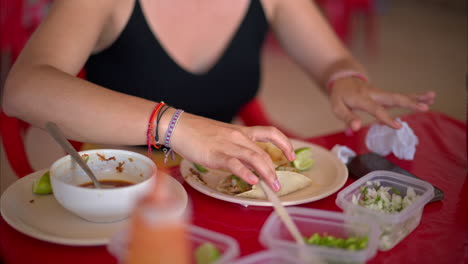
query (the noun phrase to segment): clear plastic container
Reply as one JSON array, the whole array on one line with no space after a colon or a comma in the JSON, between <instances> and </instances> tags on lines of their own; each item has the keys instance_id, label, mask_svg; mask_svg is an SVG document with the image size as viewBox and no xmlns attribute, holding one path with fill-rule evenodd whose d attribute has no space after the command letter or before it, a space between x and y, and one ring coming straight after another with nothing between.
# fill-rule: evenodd
<instances>
[{"instance_id":1,"label":"clear plastic container","mask_svg":"<svg viewBox=\"0 0 468 264\"><path fill-rule=\"evenodd\" d=\"M216 232L207 229L192 225L189 230L190 232L190 239L194 250L199 246L207 242L214 244L221 254L221 257L214 264L223 264L228 263L239 255L239 247L237 241L233 238L229 236Z\"/></svg>"},{"instance_id":2,"label":"clear plastic container","mask_svg":"<svg viewBox=\"0 0 468 264\"><path fill-rule=\"evenodd\" d=\"M238 257L239 253L239 247L237 241L233 238L229 236L203 228L194 225L190 225L189 230L189 238L193 251L199 246L207 242L214 244L221 254L221 257L213 264L226 264ZM114 236L107 247L108 251L119 260L119 263L123 263L125 256L125 252L127 252L128 234L128 230L123 230ZM191 263L195 263L194 257Z\"/></svg>"},{"instance_id":3,"label":"clear plastic container","mask_svg":"<svg viewBox=\"0 0 468 264\"><path fill-rule=\"evenodd\" d=\"M292 237L279 217L274 211L264 224L260 234L260 242L265 246L273 250L307 261L307 263L364 263L376 254L379 235L379 229L376 223L368 220L361 217L349 216L342 213L313 209L296 207L288 207L286 209L297 226L302 236L309 237L316 233L321 235L326 234L345 239L352 236L368 236L368 243L367 247L361 250L350 251L352 250L314 245L298 245Z\"/></svg>"},{"instance_id":4,"label":"clear plastic container","mask_svg":"<svg viewBox=\"0 0 468 264\"><path fill-rule=\"evenodd\" d=\"M292 256L289 256L276 251L270 250L264 250L238 259L238 260L228 263L231 264L305 264L310 264L301 260Z\"/></svg>"},{"instance_id":5,"label":"clear plastic container","mask_svg":"<svg viewBox=\"0 0 468 264\"><path fill-rule=\"evenodd\" d=\"M361 178L338 193L336 204L348 215L365 217L374 220L380 226L381 232L379 246L379 250L386 251L391 249L410 233L419 225L424 207L434 196L434 190L432 185L424 181L393 172L387 171L374 171ZM397 189L400 193L402 197L406 196L407 188L411 186L419 197L410 205L398 213L391 214L369 209L359 205L353 204L352 199L353 195L357 195L361 192L360 187L365 186L368 181L379 181L381 186L388 186Z\"/></svg>"}]
</instances>

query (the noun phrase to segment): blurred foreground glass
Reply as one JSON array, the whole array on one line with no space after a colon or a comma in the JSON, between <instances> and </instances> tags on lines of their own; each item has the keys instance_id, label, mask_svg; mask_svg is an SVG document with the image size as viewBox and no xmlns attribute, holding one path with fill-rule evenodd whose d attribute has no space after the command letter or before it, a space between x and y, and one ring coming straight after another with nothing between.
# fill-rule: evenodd
<instances>
[{"instance_id":1,"label":"blurred foreground glass","mask_svg":"<svg viewBox=\"0 0 468 264\"><path fill-rule=\"evenodd\" d=\"M190 243L188 237L188 208L180 207L176 199L168 190L166 184L168 176L163 173L159 173L153 189L137 205L131 217L129 235L128 251L124 259L124 263L129 264L152 264L163 263L186 264L191 262L190 247Z\"/></svg>"}]
</instances>

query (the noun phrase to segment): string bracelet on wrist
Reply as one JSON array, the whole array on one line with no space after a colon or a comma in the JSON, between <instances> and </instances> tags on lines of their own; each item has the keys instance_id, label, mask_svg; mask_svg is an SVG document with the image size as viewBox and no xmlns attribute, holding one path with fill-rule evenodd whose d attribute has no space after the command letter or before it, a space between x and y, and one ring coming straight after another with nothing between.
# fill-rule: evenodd
<instances>
[{"instance_id":1,"label":"string bracelet on wrist","mask_svg":"<svg viewBox=\"0 0 468 264\"><path fill-rule=\"evenodd\" d=\"M364 74L363 73L352 70L343 70L341 71L335 72L335 73L331 75L326 84L326 88L329 94L331 92L336 81L340 79L352 77L350 78L357 78L367 83L369 83L369 78Z\"/></svg>"},{"instance_id":2,"label":"string bracelet on wrist","mask_svg":"<svg viewBox=\"0 0 468 264\"><path fill-rule=\"evenodd\" d=\"M156 121L158 114L163 107L165 106L165 102L161 102L156 105L151 114L148 122L148 126L146 136L147 140L148 152L148 157L152 158L152 147L154 147L158 149L163 145L159 145L155 140L155 127Z\"/></svg>"},{"instance_id":3,"label":"string bracelet on wrist","mask_svg":"<svg viewBox=\"0 0 468 264\"><path fill-rule=\"evenodd\" d=\"M176 127L181 116L184 111L180 109L177 109L175 113L174 113L168 126L164 140L164 144L165 148L163 150L165 154L165 158L164 162L167 163L168 157L170 155L171 155L171 159L174 160L174 154L171 148L171 142L172 136L174 133Z\"/></svg>"}]
</instances>

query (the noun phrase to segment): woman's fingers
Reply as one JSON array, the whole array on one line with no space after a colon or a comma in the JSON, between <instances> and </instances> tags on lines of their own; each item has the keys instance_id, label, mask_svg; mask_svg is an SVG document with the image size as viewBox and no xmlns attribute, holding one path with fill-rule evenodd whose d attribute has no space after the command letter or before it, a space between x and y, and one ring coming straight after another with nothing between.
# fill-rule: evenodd
<instances>
[{"instance_id":1,"label":"woman's fingers","mask_svg":"<svg viewBox=\"0 0 468 264\"><path fill-rule=\"evenodd\" d=\"M376 119L389 126L396 129L400 128L401 124L395 121L389 114L386 109L390 107L398 107L405 108L417 111L427 111L429 107L434 101L436 94L432 91L419 94L408 94L408 95L383 91L370 85L354 81L351 77L338 82L336 82L330 97L334 113L350 127L354 130L360 129L360 118L352 112L355 110L362 110L374 115Z\"/></svg>"},{"instance_id":2,"label":"woman's fingers","mask_svg":"<svg viewBox=\"0 0 468 264\"><path fill-rule=\"evenodd\" d=\"M271 186L273 190L279 190L279 185L277 179L274 165L269 155L253 141L256 139L270 139L276 144L280 145L285 152L292 152L292 147L287 137L277 130L272 128L258 127L243 127L219 122L205 118L201 118L188 114L180 120L177 129L173 135L173 139L172 144L175 150L185 158L209 168L220 169L227 169L247 182L254 185L258 180L257 175L261 177Z\"/></svg>"},{"instance_id":3,"label":"woman's fingers","mask_svg":"<svg viewBox=\"0 0 468 264\"><path fill-rule=\"evenodd\" d=\"M278 191L280 187L276 175L273 163L267 153L260 148L258 148L252 141L252 145L249 145L246 141L247 145L235 144L232 145L227 149L215 155L219 162L218 166L227 169L250 184L256 184L258 181L257 175L263 178L271 186L273 190Z\"/></svg>"},{"instance_id":4,"label":"woman's fingers","mask_svg":"<svg viewBox=\"0 0 468 264\"><path fill-rule=\"evenodd\" d=\"M373 115L376 119L392 128L397 129L401 128L401 124L392 118L388 112L383 106L371 99L372 98L366 97L368 98L362 98L362 99L358 101L358 108L367 112Z\"/></svg>"},{"instance_id":5,"label":"woman's fingers","mask_svg":"<svg viewBox=\"0 0 468 264\"><path fill-rule=\"evenodd\" d=\"M422 94L409 94L408 96L415 100L419 103L421 103L429 105L433 104L436 96L436 93L432 91L429 91Z\"/></svg>"},{"instance_id":6,"label":"woman's fingers","mask_svg":"<svg viewBox=\"0 0 468 264\"><path fill-rule=\"evenodd\" d=\"M372 98L366 95L362 95L355 98L348 98L348 100L343 99L339 97L332 101L333 107L333 111L341 118L354 130L359 129L360 125L360 120L358 116L352 112L354 109L361 110L367 112L372 115L378 120L383 123L393 128L398 129L401 127L401 124L394 120L383 106ZM355 125L359 123L359 126Z\"/></svg>"},{"instance_id":7,"label":"woman's fingers","mask_svg":"<svg viewBox=\"0 0 468 264\"><path fill-rule=\"evenodd\" d=\"M274 127L256 126L258 127L246 127L242 128L244 132L252 141L257 142L255 141L262 142L270 142L277 146L284 153L287 158L291 161L295 160L295 156L294 149L290 141L281 131ZM262 148L257 148L260 149Z\"/></svg>"},{"instance_id":8,"label":"woman's fingers","mask_svg":"<svg viewBox=\"0 0 468 264\"><path fill-rule=\"evenodd\" d=\"M280 187L277 178L274 165L269 155L263 149L259 147L251 137L251 133L261 137L268 137L273 135L269 134L275 130L264 127L249 127L243 134L241 131L236 141L239 147L235 148L232 148L232 153L228 153L237 158L245 165L249 168L253 169L255 173L264 179L271 186L273 190L278 191ZM286 141L290 141L286 138L285 136Z\"/></svg>"},{"instance_id":9,"label":"woman's fingers","mask_svg":"<svg viewBox=\"0 0 468 264\"><path fill-rule=\"evenodd\" d=\"M430 97L424 96L412 96L395 93L381 91L374 93L370 96L377 102L381 104L386 107L401 107L417 111L426 111L429 109L428 100L431 101ZM432 101L433 103L433 98Z\"/></svg>"},{"instance_id":10,"label":"woman's fingers","mask_svg":"<svg viewBox=\"0 0 468 264\"><path fill-rule=\"evenodd\" d=\"M249 169L238 159L228 155L220 155L220 158L225 165L227 169L250 184L254 184L258 183L258 177Z\"/></svg>"},{"instance_id":11,"label":"woman's fingers","mask_svg":"<svg viewBox=\"0 0 468 264\"><path fill-rule=\"evenodd\" d=\"M339 100L333 100L332 98L332 110L337 117L345 122L348 127L355 131L359 130L361 126L361 120L359 116L355 114L347 107L343 101Z\"/></svg>"},{"instance_id":12,"label":"woman's fingers","mask_svg":"<svg viewBox=\"0 0 468 264\"><path fill-rule=\"evenodd\" d=\"M255 185L258 181L258 177L262 178L277 192L280 188L280 184L277 178L275 167L269 154L265 151L256 143L257 141L270 142L280 148L287 158L291 161L295 159L294 149L289 139L277 129L273 127L246 127L223 123L189 114L185 114L179 121L177 129L174 133L171 143L173 149L187 159L204 166L215 169L227 169L247 182Z\"/></svg>"},{"instance_id":13,"label":"woman's fingers","mask_svg":"<svg viewBox=\"0 0 468 264\"><path fill-rule=\"evenodd\" d=\"M355 110L362 110L372 115L381 122L395 129L399 129L402 125L391 117L386 108L393 107L399 107L417 111L428 111L429 105L433 103L436 95L431 91L420 94L413 94L407 95L399 93L388 92L375 88L371 86L353 82L342 82L334 88L331 97L331 101L334 113L350 127L354 130L360 129L360 118L352 112Z\"/></svg>"}]
</instances>

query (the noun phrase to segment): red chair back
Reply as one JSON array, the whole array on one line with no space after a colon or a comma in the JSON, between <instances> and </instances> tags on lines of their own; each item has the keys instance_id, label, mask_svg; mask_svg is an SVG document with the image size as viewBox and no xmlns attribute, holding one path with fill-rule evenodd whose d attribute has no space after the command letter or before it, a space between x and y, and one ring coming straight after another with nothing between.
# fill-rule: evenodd
<instances>
[{"instance_id":1,"label":"red chair back","mask_svg":"<svg viewBox=\"0 0 468 264\"><path fill-rule=\"evenodd\" d=\"M8 52L12 54L12 59L15 60L30 36L34 31L41 21L50 2L50 0L37 0L33 1L21 0L0 0L0 31L2 35L0 39L0 52Z\"/></svg>"},{"instance_id":2,"label":"red chair back","mask_svg":"<svg viewBox=\"0 0 468 264\"><path fill-rule=\"evenodd\" d=\"M257 97L250 101L250 102L243 106L238 115L242 121L246 126L274 126L284 133L287 137L294 138L300 139L297 135L288 131L282 127L273 123L264 110L264 108L261 102Z\"/></svg>"},{"instance_id":3,"label":"red chair back","mask_svg":"<svg viewBox=\"0 0 468 264\"><path fill-rule=\"evenodd\" d=\"M0 0L0 29L2 33L0 40L0 53L10 55L11 61L6 62L9 64L13 63L21 51L29 37L39 24L50 1L51 0L37 0L32 2L24 0ZM34 171L29 161L24 142L24 137L30 125L24 121L5 115L0 108L0 133L3 147L8 161L12 169L18 177L26 176ZM79 150L82 144L81 142L70 141L75 148ZM83 71L79 75L84 76Z\"/></svg>"},{"instance_id":4,"label":"red chair back","mask_svg":"<svg viewBox=\"0 0 468 264\"><path fill-rule=\"evenodd\" d=\"M4 114L4 112L0 111L0 133L3 147L8 161L14 173L19 177L23 177L35 171L34 170L29 160L24 142L24 139L30 125L27 123L16 118L10 117ZM77 151L79 151L83 143L79 142L70 140L70 142Z\"/></svg>"},{"instance_id":5,"label":"red chair back","mask_svg":"<svg viewBox=\"0 0 468 264\"><path fill-rule=\"evenodd\" d=\"M2 144L7 158L12 169L18 177L22 177L28 175L34 171L29 162L25 149L23 138L26 130L28 126L28 124L15 118L10 117L6 116L3 112L0 112L0 132L2 140Z\"/></svg>"},{"instance_id":6,"label":"red chair back","mask_svg":"<svg viewBox=\"0 0 468 264\"><path fill-rule=\"evenodd\" d=\"M319 6L323 9L324 13L333 29L334 29L338 37L345 43L349 44L352 36L352 24L353 16L361 12L365 18L365 32L366 44L373 54L376 54L377 50L377 24L376 13L375 0L315 0Z\"/></svg>"}]
</instances>

